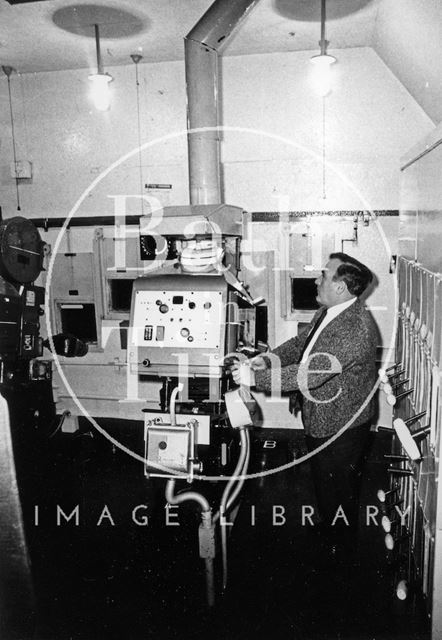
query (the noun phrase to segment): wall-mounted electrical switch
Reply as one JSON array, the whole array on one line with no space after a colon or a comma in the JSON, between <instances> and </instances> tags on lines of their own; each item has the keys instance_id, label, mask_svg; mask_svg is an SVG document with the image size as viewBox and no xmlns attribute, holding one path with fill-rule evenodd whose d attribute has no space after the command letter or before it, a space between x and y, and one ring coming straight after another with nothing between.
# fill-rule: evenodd
<instances>
[{"instance_id":1,"label":"wall-mounted electrical switch","mask_svg":"<svg viewBox=\"0 0 442 640\"><path fill-rule=\"evenodd\" d=\"M19 160L10 163L11 177L18 179L32 179L32 162L25 160Z\"/></svg>"}]
</instances>

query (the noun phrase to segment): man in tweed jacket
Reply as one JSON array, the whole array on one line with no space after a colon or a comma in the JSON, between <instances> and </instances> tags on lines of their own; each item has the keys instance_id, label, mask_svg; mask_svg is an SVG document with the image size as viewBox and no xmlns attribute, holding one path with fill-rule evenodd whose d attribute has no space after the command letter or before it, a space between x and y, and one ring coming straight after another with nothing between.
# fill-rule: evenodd
<instances>
[{"instance_id":1,"label":"man in tweed jacket","mask_svg":"<svg viewBox=\"0 0 442 640\"><path fill-rule=\"evenodd\" d=\"M311 464L320 518L331 541L336 539L339 524L356 528L358 513L359 480L374 410L372 398L376 377L376 352L378 333L374 320L359 298L372 280L372 274L366 266L345 253L333 253L317 281L317 299L321 306L307 329L301 336L290 339L275 349L267 356L259 356L251 361L249 367L242 365L233 372L235 382L254 384L258 390L270 393L275 387L286 393L301 392L302 417L309 451L314 451L341 430L341 434L322 450L311 457Z\"/></svg>"}]
</instances>

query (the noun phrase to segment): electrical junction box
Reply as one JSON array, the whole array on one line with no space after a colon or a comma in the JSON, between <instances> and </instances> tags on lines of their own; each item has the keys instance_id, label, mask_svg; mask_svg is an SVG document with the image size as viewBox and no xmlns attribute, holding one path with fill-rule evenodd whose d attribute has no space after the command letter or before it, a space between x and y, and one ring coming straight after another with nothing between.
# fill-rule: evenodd
<instances>
[{"instance_id":1,"label":"electrical junction box","mask_svg":"<svg viewBox=\"0 0 442 640\"><path fill-rule=\"evenodd\" d=\"M194 463L196 459L195 429L197 421L193 420L185 425L174 425L163 423L153 423L150 419L145 419L144 437L145 441L145 476L175 478L177 473L191 480L194 470Z\"/></svg>"},{"instance_id":2,"label":"electrical junction box","mask_svg":"<svg viewBox=\"0 0 442 640\"><path fill-rule=\"evenodd\" d=\"M32 179L32 162L25 160L19 160L10 163L11 177L17 179Z\"/></svg>"},{"instance_id":3,"label":"electrical junction box","mask_svg":"<svg viewBox=\"0 0 442 640\"><path fill-rule=\"evenodd\" d=\"M181 413L176 415L176 421L178 426L184 426L192 420L197 421L195 428L195 445L210 445L210 424L211 416L198 413L199 414L193 414ZM166 413L151 411L143 409L144 418L146 423L156 424L159 428L163 424L170 424L170 414Z\"/></svg>"}]
</instances>

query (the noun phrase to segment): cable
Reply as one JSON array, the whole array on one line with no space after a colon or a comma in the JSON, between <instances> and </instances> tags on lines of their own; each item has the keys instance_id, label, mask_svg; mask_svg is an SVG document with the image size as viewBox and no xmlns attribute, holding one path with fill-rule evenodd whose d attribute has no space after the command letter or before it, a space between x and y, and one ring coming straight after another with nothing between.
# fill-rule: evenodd
<instances>
[{"instance_id":1,"label":"cable","mask_svg":"<svg viewBox=\"0 0 442 640\"><path fill-rule=\"evenodd\" d=\"M326 107L325 96L323 96L322 101L322 199L326 200L327 196L326 193Z\"/></svg>"},{"instance_id":2,"label":"cable","mask_svg":"<svg viewBox=\"0 0 442 640\"><path fill-rule=\"evenodd\" d=\"M245 481L245 477L240 478L236 487L229 499L226 505L226 512L231 508L240 492L243 486ZM250 437L249 432L246 428L245 432L247 451L245 460L243 468L240 475L245 476L246 475L250 459Z\"/></svg>"},{"instance_id":3,"label":"cable","mask_svg":"<svg viewBox=\"0 0 442 640\"><path fill-rule=\"evenodd\" d=\"M143 196L143 177L142 164L141 141L141 129L140 106L139 79L138 64L142 58L142 56L138 54L131 54L131 58L135 64L136 74L136 91L137 113L137 133L138 139L139 161L139 168L140 190L140 195ZM141 215L144 215L144 200L141 196Z\"/></svg>"},{"instance_id":4,"label":"cable","mask_svg":"<svg viewBox=\"0 0 442 640\"><path fill-rule=\"evenodd\" d=\"M172 426L176 426L176 410L175 408L177 395L182 391L184 387L183 383L179 383L172 391L169 403L170 421Z\"/></svg>"},{"instance_id":5,"label":"cable","mask_svg":"<svg viewBox=\"0 0 442 640\"><path fill-rule=\"evenodd\" d=\"M238 481L238 477L246 474L250 458L250 437L247 428L240 428L241 450L240 455L235 469L224 490L220 505L220 509L213 519L214 524L222 515L224 517L233 504L244 484L245 478L241 477ZM228 574L227 547L227 537L226 524L221 524L221 541L222 553L223 575L223 583L222 587L224 592L227 586ZM236 481L237 485L229 499L229 495Z\"/></svg>"},{"instance_id":6,"label":"cable","mask_svg":"<svg viewBox=\"0 0 442 640\"><path fill-rule=\"evenodd\" d=\"M2 66L3 71L7 77L9 100L10 114L12 137L13 152L14 164L14 168L16 189L17 207L17 211L21 211L20 203L18 178L16 173L17 161L16 151L15 130L13 112L12 105L12 101L10 81L10 76L13 70L11 66Z\"/></svg>"},{"instance_id":7,"label":"cable","mask_svg":"<svg viewBox=\"0 0 442 640\"><path fill-rule=\"evenodd\" d=\"M222 551L223 573L223 584L222 586L224 592L227 588L228 576L228 565L227 542L227 535L226 526L222 526L221 529ZM233 504L237 496L241 490L244 483L244 478L239 480L233 495L226 502L225 510L224 513L228 511ZM247 471L248 465L250 457L249 434L247 430L245 430L247 453L241 473L243 476Z\"/></svg>"},{"instance_id":8,"label":"cable","mask_svg":"<svg viewBox=\"0 0 442 640\"><path fill-rule=\"evenodd\" d=\"M220 505L220 510L215 515L212 522L217 522L220 518L220 514L225 515L225 512L233 504L232 500L228 501L228 496L233 484L237 481L238 477L244 475L245 465L247 461L247 465L250 454L250 438L246 428L240 429L241 447L240 453L236 467L226 486L225 490L224 490ZM244 478L238 481L242 486L244 482ZM225 505L225 511L221 511L223 505ZM237 494L235 490L235 499Z\"/></svg>"},{"instance_id":9,"label":"cable","mask_svg":"<svg viewBox=\"0 0 442 640\"><path fill-rule=\"evenodd\" d=\"M196 501L200 506L202 510L201 516L202 520L201 527L206 530L210 530L213 526L209 501L203 495L196 492L190 491L174 496L175 480L171 479L167 482L165 494L166 499L169 504L180 504L187 501ZM205 569L207 601L209 607L213 607L215 600L214 573L213 561L214 547L213 548L213 555L204 557L205 563Z\"/></svg>"},{"instance_id":10,"label":"cable","mask_svg":"<svg viewBox=\"0 0 442 640\"><path fill-rule=\"evenodd\" d=\"M71 413L69 410L65 410L61 416L55 428L52 432L48 437L48 440L52 438L59 432L63 425L67 417L70 417Z\"/></svg>"},{"instance_id":11,"label":"cable","mask_svg":"<svg viewBox=\"0 0 442 640\"><path fill-rule=\"evenodd\" d=\"M165 496L168 503L172 505L176 504L180 504L186 501L196 501L200 505L203 512L210 512L210 505L207 499L203 495L196 492L190 491L177 495L174 495L175 481L174 479L169 479L167 483L166 488Z\"/></svg>"}]
</instances>

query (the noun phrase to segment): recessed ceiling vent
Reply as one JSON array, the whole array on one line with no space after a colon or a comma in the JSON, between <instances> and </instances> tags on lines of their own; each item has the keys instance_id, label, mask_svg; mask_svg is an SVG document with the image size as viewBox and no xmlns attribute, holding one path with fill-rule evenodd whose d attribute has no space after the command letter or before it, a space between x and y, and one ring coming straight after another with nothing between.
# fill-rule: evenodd
<instances>
[{"instance_id":1,"label":"recessed ceiling vent","mask_svg":"<svg viewBox=\"0 0 442 640\"><path fill-rule=\"evenodd\" d=\"M321 2L318 0L273 0L273 6L274 10L285 18L305 22L320 22L321 18ZM373 3L373 0L328 0L327 5L327 20L337 20L354 13L361 11L365 6Z\"/></svg>"},{"instance_id":2,"label":"recessed ceiling vent","mask_svg":"<svg viewBox=\"0 0 442 640\"><path fill-rule=\"evenodd\" d=\"M27 3L36 2L42 0L7 0L8 3L12 5Z\"/></svg>"},{"instance_id":3,"label":"recessed ceiling vent","mask_svg":"<svg viewBox=\"0 0 442 640\"><path fill-rule=\"evenodd\" d=\"M142 18L124 9L109 6L92 4L73 4L59 8L55 11L52 17L54 24L65 31L86 37L95 38L94 25L99 25L100 35L101 38L114 39L130 37L145 30L149 25L148 19L144 17Z\"/></svg>"}]
</instances>

